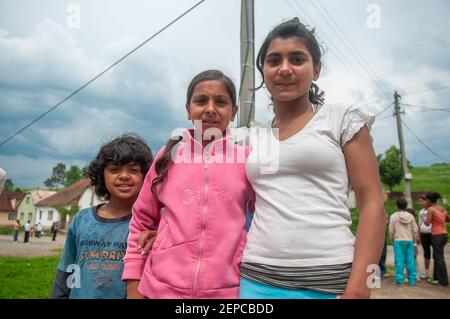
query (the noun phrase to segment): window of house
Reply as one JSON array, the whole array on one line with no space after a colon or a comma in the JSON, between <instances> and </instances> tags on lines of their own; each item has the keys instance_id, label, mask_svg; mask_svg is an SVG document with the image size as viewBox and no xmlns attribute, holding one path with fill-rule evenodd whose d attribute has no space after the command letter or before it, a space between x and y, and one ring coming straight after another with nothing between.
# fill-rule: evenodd
<instances>
[{"instance_id":1,"label":"window of house","mask_svg":"<svg viewBox=\"0 0 450 319\"><path fill-rule=\"evenodd\" d=\"M39 212L39 220L43 219L42 218L42 213L43 213L41 209Z\"/></svg>"},{"instance_id":2,"label":"window of house","mask_svg":"<svg viewBox=\"0 0 450 319\"><path fill-rule=\"evenodd\" d=\"M32 221L33 214L30 212L28 214L28 220Z\"/></svg>"},{"instance_id":3,"label":"window of house","mask_svg":"<svg viewBox=\"0 0 450 319\"><path fill-rule=\"evenodd\" d=\"M16 213L9 213L8 216L8 220L16 220Z\"/></svg>"},{"instance_id":4,"label":"window of house","mask_svg":"<svg viewBox=\"0 0 450 319\"><path fill-rule=\"evenodd\" d=\"M21 212L20 215L20 219L23 220L24 218L24 212Z\"/></svg>"},{"instance_id":5,"label":"window of house","mask_svg":"<svg viewBox=\"0 0 450 319\"><path fill-rule=\"evenodd\" d=\"M26 197L26 204L29 204L30 202L30 197Z\"/></svg>"},{"instance_id":6,"label":"window of house","mask_svg":"<svg viewBox=\"0 0 450 319\"><path fill-rule=\"evenodd\" d=\"M47 220L51 221L52 219L53 221L53 210L49 210L48 212L48 216Z\"/></svg>"}]
</instances>

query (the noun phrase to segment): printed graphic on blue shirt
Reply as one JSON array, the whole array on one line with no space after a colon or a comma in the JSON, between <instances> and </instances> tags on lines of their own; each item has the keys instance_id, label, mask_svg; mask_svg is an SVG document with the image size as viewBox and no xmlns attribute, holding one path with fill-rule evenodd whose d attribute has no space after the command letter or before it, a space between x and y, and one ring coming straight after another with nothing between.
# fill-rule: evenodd
<instances>
[{"instance_id":1,"label":"printed graphic on blue shirt","mask_svg":"<svg viewBox=\"0 0 450 319\"><path fill-rule=\"evenodd\" d=\"M96 215L96 207L81 210L75 217L69 227L65 246L58 269L66 273L74 264L78 265L80 271L74 273L73 276L79 276L78 285L75 284L71 289L70 298L126 298L126 283L121 280L123 269L123 257L125 256L127 245L127 240L131 215L121 219L111 220L105 220ZM77 278L72 278L72 282L77 282Z\"/></svg>"}]
</instances>

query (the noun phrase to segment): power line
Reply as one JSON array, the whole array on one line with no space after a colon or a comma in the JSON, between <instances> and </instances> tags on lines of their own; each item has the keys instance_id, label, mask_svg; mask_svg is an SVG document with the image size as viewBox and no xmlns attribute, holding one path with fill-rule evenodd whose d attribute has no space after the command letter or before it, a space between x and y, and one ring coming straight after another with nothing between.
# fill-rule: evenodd
<instances>
[{"instance_id":1,"label":"power line","mask_svg":"<svg viewBox=\"0 0 450 319\"><path fill-rule=\"evenodd\" d=\"M118 64L133 53L139 49L151 40L157 36L186 15L206 0L201 0L189 9L175 19L136 47L130 51L111 65L75 91L61 101L39 116L9 137L0 143L0 147L15 137L19 134L54 110L66 101L86 87Z\"/></svg>"},{"instance_id":2,"label":"power line","mask_svg":"<svg viewBox=\"0 0 450 319\"><path fill-rule=\"evenodd\" d=\"M429 86L421 84L423 85L417 85L405 88L402 89L406 91L410 90L413 90L428 89L428 87ZM450 79L447 79L445 80L430 83L434 86L438 85L438 86L442 84L449 84L450 80Z\"/></svg>"},{"instance_id":3,"label":"power line","mask_svg":"<svg viewBox=\"0 0 450 319\"><path fill-rule=\"evenodd\" d=\"M389 118L391 118L395 115L391 114L388 114L390 115L387 115L377 119L377 121L379 121Z\"/></svg>"},{"instance_id":4,"label":"power line","mask_svg":"<svg viewBox=\"0 0 450 319\"><path fill-rule=\"evenodd\" d=\"M427 110L441 111L446 112L450 112L450 108L445 108L433 107L417 105L408 104L404 103L400 103L401 105L411 107L415 107L425 109L424 111Z\"/></svg>"},{"instance_id":5,"label":"power line","mask_svg":"<svg viewBox=\"0 0 450 319\"><path fill-rule=\"evenodd\" d=\"M388 105L384 108L384 109L375 115L375 117L377 117L383 113L390 107L394 104L392 103Z\"/></svg>"},{"instance_id":6,"label":"power line","mask_svg":"<svg viewBox=\"0 0 450 319\"><path fill-rule=\"evenodd\" d=\"M450 87L450 84L446 85L445 85L434 87L429 88L420 90L414 91L404 94L403 95L403 96L412 95L425 92L438 90L441 89L445 88Z\"/></svg>"},{"instance_id":7,"label":"power line","mask_svg":"<svg viewBox=\"0 0 450 319\"><path fill-rule=\"evenodd\" d=\"M420 143L428 150L434 155L440 159L446 161L444 162L448 162L450 161L440 156L430 148L416 135L415 134L404 122L405 121L401 121L401 122L419 142Z\"/></svg>"},{"instance_id":8,"label":"power line","mask_svg":"<svg viewBox=\"0 0 450 319\"><path fill-rule=\"evenodd\" d=\"M331 50L331 51L347 70L362 86L366 88L368 93L369 93L375 97L380 98L373 90L364 80L359 74L351 69L352 64L345 59L345 55L342 54L339 49L329 37L324 33L321 34L327 39L327 41L330 45L334 46L335 50ZM317 25L314 21L306 12L299 3L295 0L293 0L299 9L304 12L306 17L312 22ZM284 0L294 12L297 16L302 17L299 13L291 4L288 0ZM385 99L382 96L381 99Z\"/></svg>"},{"instance_id":9,"label":"power line","mask_svg":"<svg viewBox=\"0 0 450 319\"><path fill-rule=\"evenodd\" d=\"M317 0L317 6L315 1L310 2L316 9L330 28L338 37L340 41L355 58L355 59L369 77L372 77L374 82L385 94L390 96L390 91L383 83L379 81L379 78L375 72L367 61L359 52L348 38L345 33L340 27L335 20L331 14L329 14L328 10L323 6L319 0ZM326 16L322 13L323 11L326 15ZM329 22L331 20L332 24Z\"/></svg>"}]
</instances>

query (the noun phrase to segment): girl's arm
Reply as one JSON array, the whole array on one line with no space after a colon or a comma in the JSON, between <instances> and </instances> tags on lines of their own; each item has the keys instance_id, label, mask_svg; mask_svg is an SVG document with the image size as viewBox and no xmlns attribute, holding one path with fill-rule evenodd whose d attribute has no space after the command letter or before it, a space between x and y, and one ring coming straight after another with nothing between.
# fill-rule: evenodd
<instances>
[{"instance_id":1,"label":"girl's arm","mask_svg":"<svg viewBox=\"0 0 450 319\"><path fill-rule=\"evenodd\" d=\"M372 274L368 268L369 265L378 265L382 251L384 242L386 227L386 216L383 203L382 192L377 162L373 149L368 129L365 125L343 148L349 178L355 193L360 214L356 237L355 250L351 274L345 291L342 298L369 298L371 290L367 282L369 275Z\"/></svg>"},{"instance_id":2,"label":"girl's arm","mask_svg":"<svg viewBox=\"0 0 450 319\"><path fill-rule=\"evenodd\" d=\"M431 207L427 209L427 217L425 221L424 222L425 225L429 226L431 224L433 212L432 209L432 207Z\"/></svg>"},{"instance_id":3,"label":"girl's arm","mask_svg":"<svg viewBox=\"0 0 450 319\"><path fill-rule=\"evenodd\" d=\"M137 290L137 287L141 278L144 266L148 255L143 253L138 244L141 233L146 230L157 228L161 217L160 212L162 205L151 191L151 186L153 179L157 176L154 165L158 159L155 159L146 176L142 187L138 197L132 208L132 218L130 224L126 255L124 258L124 267L122 279L127 281L127 298L141 297Z\"/></svg>"}]
</instances>

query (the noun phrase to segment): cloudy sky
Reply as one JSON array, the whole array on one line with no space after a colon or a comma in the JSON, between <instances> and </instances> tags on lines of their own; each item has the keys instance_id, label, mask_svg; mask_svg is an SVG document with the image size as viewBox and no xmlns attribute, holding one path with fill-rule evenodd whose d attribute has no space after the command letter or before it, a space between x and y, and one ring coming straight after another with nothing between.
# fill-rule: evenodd
<instances>
[{"instance_id":1,"label":"cloudy sky","mask_svg":"<svg viewBox=\"0 0 450 319\"><path fill-rule=\"evenodd\" d=\"M382 153L391 145L398 145L396 123L391 115L394 90L402 94L404 131L408 159L417 167L450 160L450 41L448 37L450 2L446 0L419 1L393 0L255 0L255 46L257 51L268 31L280 22L298 15L307 25L316 27L318 38L325 48L324 65L318 84L325 91L327 103L358 103L378 115L372 132L376 154ZM17 186L41 186L57 163L84 166L94 157L101 144L124 132L135 132L142 136L156 153L174 128L190 126L184 110L186 88L191 78L200 71L216 67L229 75L239 86L240 76L240 0L207 0L197 8L65 103L0 147L0 165ZM190 0L135 0L129 1L107 0L1 0L0 5L0 143L74 91L197 2ZM256 97L256 120L263 123L272 117L266 91L259 90Z\"/></svg>"}]
</instances>

